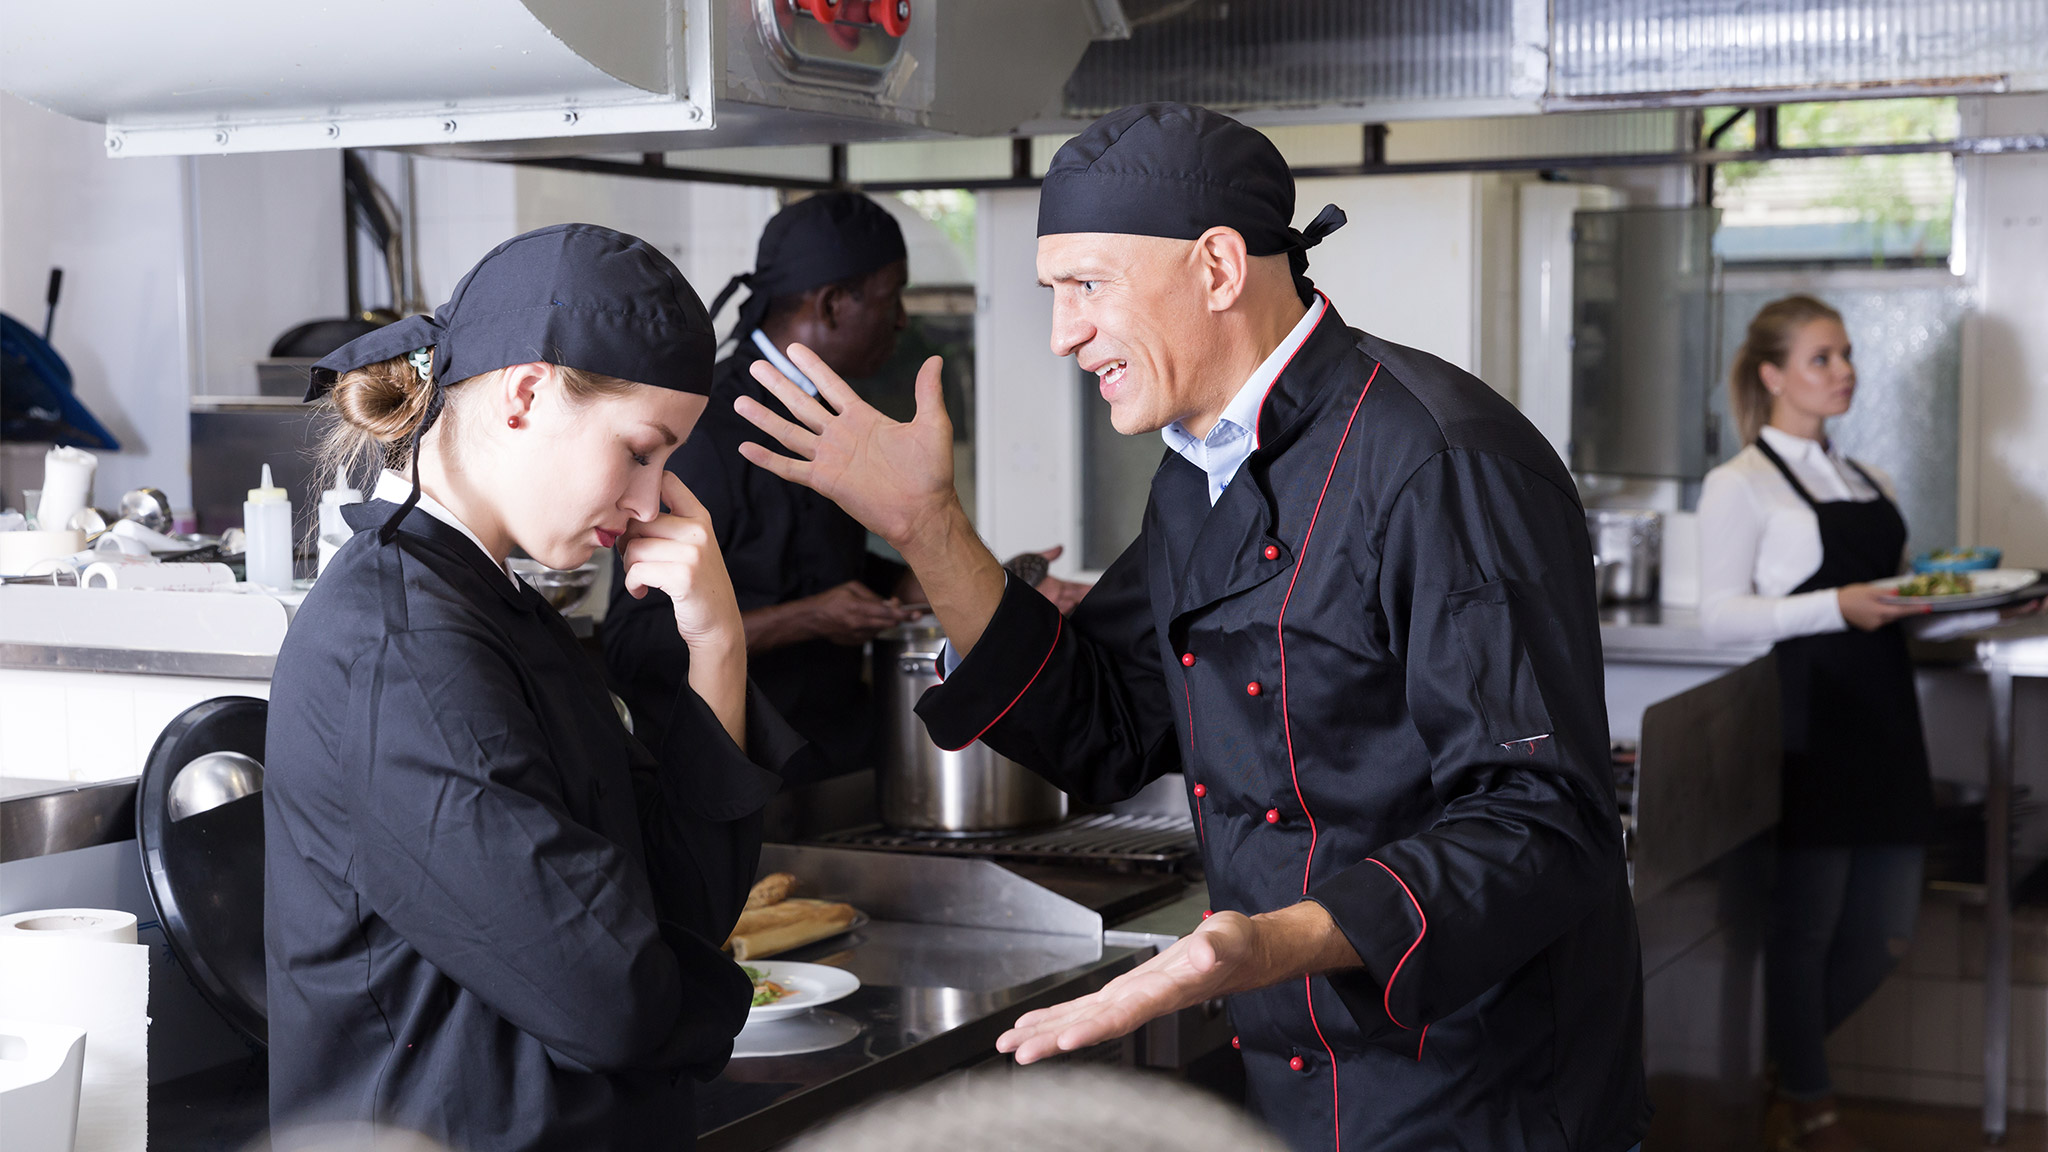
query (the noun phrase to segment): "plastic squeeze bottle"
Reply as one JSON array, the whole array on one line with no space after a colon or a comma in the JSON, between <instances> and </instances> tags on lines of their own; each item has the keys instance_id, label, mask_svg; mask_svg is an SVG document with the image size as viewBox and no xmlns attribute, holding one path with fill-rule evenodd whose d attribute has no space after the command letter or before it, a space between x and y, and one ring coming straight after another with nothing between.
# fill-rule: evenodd
<instances>
[{"instance_id":1,"label":"plastic squeeze bottle","mask_svg":"<svg viewBox=\"0 0 2048 1152\"><path fill-rule=\"evenodd\" d=\"M337 479L335 488L322 492L318 513L319 526L317 572L322 575L333 557L352 534L341 514L342 506L363 502L361 490L345 486Z\"/></svg>"},{"instance_id":2,"label":"plastic squeeze bottle","mask_svg":"<svg viewBox=\"0 0 2048 1152\"><path fill-rule=\"evenodd\" d=\"M293 513L287 490L274 485L269 464L264 464L262 472L262 487L249 490L244 506L246 582L279 590L289 590L293 585Z\"/></svg>"}]
</instances>

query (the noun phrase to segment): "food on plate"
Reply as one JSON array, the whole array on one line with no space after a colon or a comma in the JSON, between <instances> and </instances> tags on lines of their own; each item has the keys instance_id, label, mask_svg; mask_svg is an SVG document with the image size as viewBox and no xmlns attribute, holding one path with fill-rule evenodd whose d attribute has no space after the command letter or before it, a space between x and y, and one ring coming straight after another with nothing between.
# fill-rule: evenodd
<instances>
[{"instance_id":1,"label":"food on plate","mask_svg":"<svg viewBox=\"0 0 2048 1152\"><path fill-rule=\"evenodd\" d=\"M798 882L791 873L774 873L757 881L750 893L745 907L725 946L738 961L764 958L844 932L851 927L859 914L850 904L788 896Z\"/></svg>"},{"instance_id":2,"label":"food on plate","mask_svg":"<svg viewBox=\"0 0 2048 1152\"><path fill-rule=\"evenodd\" d=\"M1974 590L1974 581L1968 574L1956 572L1939 571L1919 574L1900 583L1893 591L1894 596L1911 598L1971 594Z\"/></svg>"},{"instance_id":3,"label":"food on plate","mask_svg":"<svg viewBox=\"0 0 2048 1152\"><path fill-rule=\"evenodd\" d=\"M743 910L750 911L769 906L786 900L794 887L796 878L792 873L776 872L764 877L755 883L750 891Z\"/></svg>"},{"instance_id":4,"label":"food on plate","mask_svg":"<svg viewBox=\"0 0 2048 1152\"><path fill-rule=\"evenodd\" d=\"M770 979L767 973L753 967L742 965L742 969L753 984L753 995L750 1007L759 1007L775 1003L791 994L792 990Z\"/></svg>"}]
</instances>

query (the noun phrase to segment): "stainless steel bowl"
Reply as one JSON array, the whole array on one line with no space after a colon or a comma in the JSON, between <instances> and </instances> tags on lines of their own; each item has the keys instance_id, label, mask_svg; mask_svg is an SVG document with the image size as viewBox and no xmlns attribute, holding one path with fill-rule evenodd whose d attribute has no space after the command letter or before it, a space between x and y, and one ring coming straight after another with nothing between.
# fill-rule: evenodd
<instances>
[{"instance_id":1,"label":"stainless steel bowl","mask_svg":"<svg viewBox=\"0 0 2048 1152\"><path fill-rule=\"evenodd\" d=\"M512 572L539 592L557 612L567 615L587 597L598 575L599 565L593 561L571 570L555 570L531 559L513 558L507 562Z\"/></svg>"}]
</instances>

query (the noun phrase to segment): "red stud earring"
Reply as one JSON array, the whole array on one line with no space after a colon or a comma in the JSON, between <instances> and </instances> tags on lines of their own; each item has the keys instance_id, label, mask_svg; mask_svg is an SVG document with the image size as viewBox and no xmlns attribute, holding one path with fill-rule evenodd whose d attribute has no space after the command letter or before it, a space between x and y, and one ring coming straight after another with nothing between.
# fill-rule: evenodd
<instances>
[{"instance_id":1,"label":"red stud earring","mask_svg":"<svg viewBox=\"0 0 2048 1152\"><path fill-rule=\"evenodd\" d=\"M508 428L517 430L521 427L521 419L516 415L508 417L507 424Z\"/></svg>"}]
</instances>

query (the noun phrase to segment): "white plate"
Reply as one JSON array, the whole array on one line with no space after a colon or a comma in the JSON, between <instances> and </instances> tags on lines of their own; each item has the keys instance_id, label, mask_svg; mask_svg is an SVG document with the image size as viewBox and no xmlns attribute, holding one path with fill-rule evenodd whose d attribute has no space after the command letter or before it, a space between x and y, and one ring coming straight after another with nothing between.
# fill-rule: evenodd
<instances>
[{"instance_id":1,"label":"white plate","mask_svg":"<svg viewBox=\"0 0 2048 1152\"><path fill-rule=\"evenodd\" d=\"M859 1035L864 1028L858 1021L829 1009L819 1009L793 1017L750 1023L734 1038L733 1058L785 1056L828 1050L845 1044Z\"/></svg>"},{"instance_id":2,"label":"white plate","mask_svg":"<svg viewBox=\"0 0 2048 1152\"><path fill-rule=\"evenodd\" d=\"M790 990L790 994L775 1002L750 1009L748 1024L790 1016L843 998L861 987L858 978L846 970L825 965L775 960L749 960L742 964L764 973L768 979Z\"/></svg>"},{"instance_id":3,"label":"white plate","mask_svg":"<svg viewBox=\"0 0 2048 1152\"><path fill-rule=\"evenodd\" d=\"M1886 596L1886 600L1894 604L1930 607L1939 610L1977 606L2004 599L2038 582L2041 574L2033 569L2000 568L1964 573L1972 579L1973 591L1968 593L1933 596ZM1892 589L1916 577L1900 576L1871 582L1878 589Z\"/></svg>"}]
</instances>

